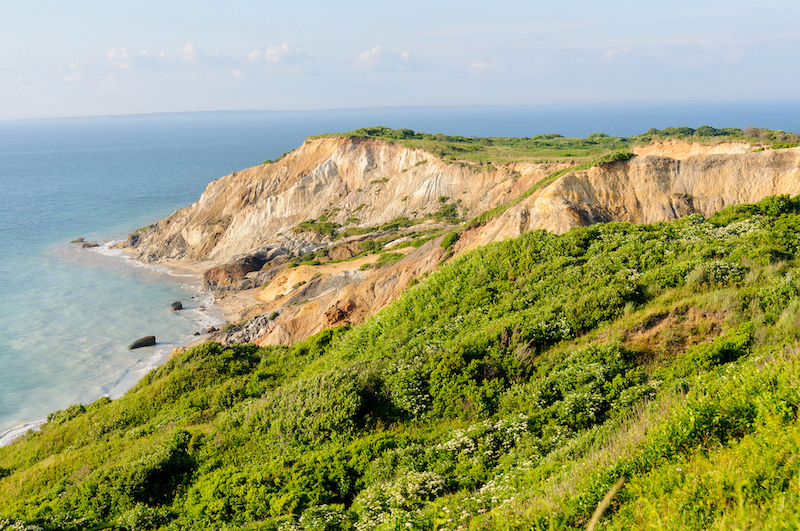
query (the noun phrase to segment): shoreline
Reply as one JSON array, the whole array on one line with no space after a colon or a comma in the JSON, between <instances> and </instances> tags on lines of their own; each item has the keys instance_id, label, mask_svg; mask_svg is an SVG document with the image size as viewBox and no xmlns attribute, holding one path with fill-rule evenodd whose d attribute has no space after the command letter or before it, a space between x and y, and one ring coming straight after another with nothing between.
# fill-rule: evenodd
<instances>
[{"instance_id":1,"label":"shoreline","mask_svg":"<svg viewBox=\"0 0 800 531\"><path fill-rule=\"evenodd\" d=\"M42 426L47 423L47 419L41 419L39 420L23 424L13 427L2 433L0 433L0 447L10 444L17 439L25 435L30 431L37 431Z\"/></svg>"},{"instance_id":2,"label":"shoreline","mask_svg":"<svg viewBox=\"0 0 800 531\"><path fill-rule=\"evenodd\" d=\"M250 292L251 290L231 291L218 296L212 292L202 291L210 296L211 302L207 307L207 311L213 308L218 309L222 316L222 327L226 323L236 323L241 317L241 313L245 310L260 303ZM196 275L201 279L206 270L214 265L209 261L188 262L172 259L164 259L153 263L186 275Z\"/></svg>"},{"instance_id":3,"label":"shoreline","mask_svg":"<svg viewBox=\"0 0 800 531\"><path fill-rule=\"evenodd\" d=\"M212 303L209 309L213 306L220 310L224 321L223 325L226 323L235 323L241 319L241 313L246 310L261 303L252 293L255 290L245 290L243 291L231 291L218 296L210 292L202 291L209 294L212 299ZM163 259L153 263L184 274L196 275L202 279L202 276L206 270L213 266L213 262L207 261L188 262L172 259Z\"/></svg>"},{"instance_id":4,"label":"shoreline","mask_svg":"<svg viewBox=\"0 0 800 531\"><path fill-rule=\"evenodd\" d=\"M106 393L97 397L107 396L114 400L121 397L150 371L166 363L172 356L175 349L181 347L193 347L208 340L209 333L175 340L159 341L154 347L153 351L122 372ZM165 260L148 264L134 259L125 251L110 248L116 241L111 241L103 244L92 251L109 258L115 258L132 267L144 267L158 273L163 273L175 279L180 279L179 283L196 287L202 287L202 275L209 266L207 262L180 262L176 260ZM238 306L223 303L211 293L200 289L198 295L191 297L191 301L197 303L197 307L179 311L193 312L186 317L196 323L199 332L210 326L222 328L227 321L238 318ZM32 430L36 431L47 423L47 415L56 411L55 409L36 420L21 423L0 432L0 447L5 446L22 437Z\"/></svg>"}]
</instances>

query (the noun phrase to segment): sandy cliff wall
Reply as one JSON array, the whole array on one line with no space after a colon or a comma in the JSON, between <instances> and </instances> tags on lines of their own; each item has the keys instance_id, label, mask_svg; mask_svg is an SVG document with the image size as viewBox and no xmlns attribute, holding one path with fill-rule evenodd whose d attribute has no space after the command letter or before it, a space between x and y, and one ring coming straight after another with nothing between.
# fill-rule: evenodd
<instances>
[{"instance_id":1,"label":"sandy cliff wall","mask_svg":"<svg viewBox=\"0 0 800 531\"><path fill-rule=\"evenodd\" d=\"M302 245L305 240L318 243L319 239L308 233L293 235L292 228L304 221L327 215L327 220L344 225L349 218L358 218L348 226L373 227L401 216L422 220L425 214L439 210L441 196L458 203L460 213L469 217L514 197L551 172L563 166L555 163L510 165L501 167L467 167L447 163L429 153L379 141L325 138L311 140L279 161L243 170L212 182L197 202L147 229L130 237L126 246L136 258L145 261L173 258L191 260L209 260L215 264L228 263L233 257L280 245Z\"/></svg>"},{"instance_id":2,"label":"sandy cliff wall","mask_svg":"<svg viewBox=\"0 0 800 531\"><path fill-rule=\"evenodd\" d=\"M725 145L705 146L706 153L702 153L702 145L693 148L691 144L668 143L639 149L640 155L626 162L619 162L567 174L513 207L475 233L469 242L472 247L518 235L531 229L544 229L561 234L573 226L612 221L625 221L635 223L649 223L674 219L692 213L709 216L727 205L756 202L769 195L781 194L800 195L800 148L746 152L738 144L730 144L726 153L717 153L725 150Z\"/></svg>"}]
</instances>

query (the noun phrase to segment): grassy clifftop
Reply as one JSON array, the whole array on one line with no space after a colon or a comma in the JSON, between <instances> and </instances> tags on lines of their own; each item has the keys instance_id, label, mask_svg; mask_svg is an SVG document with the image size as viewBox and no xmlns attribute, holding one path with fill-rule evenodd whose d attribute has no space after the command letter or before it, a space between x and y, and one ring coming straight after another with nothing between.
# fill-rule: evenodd
<instances>
[{"instance_id":1,"label":"grassy clifftop","mask_svg":"<svg viewBox=\"0 0 800 531\"><path fill-rule=\"evenodd\" d=\"M591 134L586 139L565 137L558 134L543 134L532 137L470 137L423 133L407 129L395 129L380 126L357 129L351 132L320 136L334 136L350 138L373 138L398 143L409 148L421 149L441 157L446 161L476 164L572 160L584 162L615 152L626 152L636 145L648 144L655 141L673 139L704 143L733 142L748 142L764 147L792 147L800 145L800 135L786 132L753 127L720 129L704 126L696 129L687 127L672 127L661 130L651 129L645 133L630 137L618 137L600 133Z\"/></svg>"},{"instance_id":2,"label":"grassy clifftop","mask_svg":"<svg viewBox=\"0 0 800 531\"><path fill-rule=\"evenodd\" d=\"M329 329L291 347L221 346L210 342L180 354L150 374L121 399L74 406L53 414L42 430L0 450L0 528L29 529L557 529L586 528L603 497L623 480L599 522L605 529L684 528L789 528L800 525L800 433L798 240L800 198L771 197L758 204L729 208L707 220L695 215L669 223L639 226L617 223L574 229L559 237L539 230L469 253L410 288L398 301L361 326Z\"/></svg>"}]
</instances>

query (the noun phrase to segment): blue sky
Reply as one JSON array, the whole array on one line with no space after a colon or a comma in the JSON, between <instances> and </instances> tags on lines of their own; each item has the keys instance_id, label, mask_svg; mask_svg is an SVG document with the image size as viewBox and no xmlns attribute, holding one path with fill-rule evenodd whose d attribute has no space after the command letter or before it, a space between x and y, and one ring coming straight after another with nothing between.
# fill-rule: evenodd
<instances>
[{"instance_id":1,"label":"blue sky","mask_svg":"<svg viewBox=\"0 0 800 531\"><path fill-rule=\"evenodd\" d=\"M650 101L797 100L800 77L800 1L684 1L661 2L550 0L546 2L445 0L379 2L263 1L205 1L135 2L32 0L13 2L3 0L0 15L0 119L239 109L298 110L380 106L474 104L488 105Z\"/></svg>"}]
</instances>

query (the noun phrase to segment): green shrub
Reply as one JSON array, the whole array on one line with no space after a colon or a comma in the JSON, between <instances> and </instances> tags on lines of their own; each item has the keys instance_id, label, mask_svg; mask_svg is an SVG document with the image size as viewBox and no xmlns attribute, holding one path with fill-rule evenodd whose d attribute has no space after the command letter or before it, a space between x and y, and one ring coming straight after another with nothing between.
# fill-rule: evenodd
<instances>
[{"instance_id":1,"label":"green shrub","mask_svg":"<svg viewBox=\"0 0 800 531\"><path fill-rule=\"evenodd\" d=\"M402 253L387 252L380 254L373 267L380 268L387 267L396 263L404 258L406 256Z\"/></svg>"},{"instance_id":2,"label":"green shrub","mask_svg":"<svg viewBox=\"0 0 800 531\"><path fill-rule=\"evenodd\" d=\"M796 259L800 224L793 199L777 198L722 213L711 222L695 215L671 222L646 225L615 223L576 228L562 235L535 231L467 253L442 266L362 325L329 328L291 346L221 345L210 341L179 354L143 377L125 396L55 412L41 430L0 449L0 516L0 526L76 530L102 527L200 529L455 528L476 529L585 528L594 510L621 475L627 479L604 512L600 525L613 530L659 525L670 528L796 528L798 513L798 383ZM449 235L439 229L411 234L416 240ZM378 250L390 239L374 239Z\"/></svg>"},{"instance_id":3,"label":"green shrub","mask_svg":"<svg viewBox=\"0 0 800 531\"><path fill-rule=\"evenodd\" d=\"M450 232L445 235L440 244L442 248L447 249L454 245L459 238L459 234L455 232Z\"/></svg>"},{"instance_id":4,"label":"green shrub","mask_svg":"<svg viewBox=\"0 0 800 531\"><path fill-rule=\"evenodd\" d=\"M681 353L672 365L669 375L673 378L680 378L708 370L717 365L733 361L746 354L752 339L754 328L752 322L747 322L710 342L694 346Z\"/></svg>"}]
</instances>

